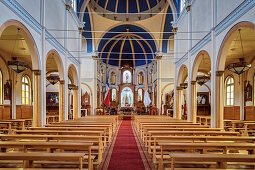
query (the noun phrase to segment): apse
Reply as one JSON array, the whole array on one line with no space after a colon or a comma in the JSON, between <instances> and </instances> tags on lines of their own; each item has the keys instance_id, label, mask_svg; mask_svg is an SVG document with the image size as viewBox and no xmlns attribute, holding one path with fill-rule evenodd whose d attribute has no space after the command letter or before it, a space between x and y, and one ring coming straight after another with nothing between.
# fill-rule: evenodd
<instances>
[{"instance_id":1,"label":"apse","mask_svg":"<svg viewBox=\"0 0 255 170\"><path fill-rule=\"evenodd\" d=\"M126 63L134 67L139 66L145 65L151 63L154 58L157 51L156 45L153 39L150 34L143 29L135 25L125 24L126 25L121 25L114 28L107 32L102 39L98 47L99 56L103 62L110 65L122 67Z\"/></svg>"}]
</instances>

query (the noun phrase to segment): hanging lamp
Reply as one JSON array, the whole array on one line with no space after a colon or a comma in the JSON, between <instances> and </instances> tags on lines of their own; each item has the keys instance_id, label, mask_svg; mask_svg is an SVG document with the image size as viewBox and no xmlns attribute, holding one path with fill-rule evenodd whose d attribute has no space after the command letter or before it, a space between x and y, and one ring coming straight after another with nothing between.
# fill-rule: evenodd
<instances>
[{"instance_id":1,"label":"hanging lamp","mask_svg":"<svg viewBox=\"0 0 255 170\"><path fill-rule=\"evenodd\" d=\"M60 78L58 74L49 74L51 75L47 76L46 80L47 78L47 81L51 82L49 83L53 85L60 81Z\"/></svg>"},{"instance_id":2,"label":"hanging lamp","mask_svg":"<svg viewBox=\"0 0 255 170\"><path fill-rule=\"evenodd\" d=\"M198 75L196 79L197 83L201 86L210 80L210 74L209 76L210 73L207 74L209 75L203 74L205 75ZM203 62L204 60L204 54L202 54L203 56Z\"/></svg>"},{"instance_id":3,"label":"hanging lamp","mask_svg":"<svg viewBox=\"0 0 255 170\"><path fill-rule=\"evenodd\" d=\"M18 61L17 58L18 57L12 57L12 60L10 61L8 61L8 67L10 68L17 73L20 73L24 71L28 68L29 68L29 66L27 62L22 61ZM17 33L14 45L11 56L13 56L13 54L17 41L19 36L20 28L17 28L18 32L17 30Z\"/></svg>"},{"instance_id":4,"label":"hanging lamp","mask_svg":"<svg viewBox=\"0 0 255 170\"><path fill-rule=\"evenodd\" d=\"M240 62L234 63L232 63L227 66L228 70L229 70L239 75L243 73L251 68L251 64L247 64L249 63L245 62L244 57L244 52L242 40L241 33L241 29L238 30L240 37L240 43L242 51L242 58L240 58Z\"/></svg>"},{"instance_id":5,"label":"hanging lamp","mask_svg":"<svg viewBox=\"0 0 255 170\"><path fill-rule=\"evenodd\" d=\"M197 83L201 86L210 80L210 76L208 75L198 75L196 79Z\"/></svg>"}]
</instances>

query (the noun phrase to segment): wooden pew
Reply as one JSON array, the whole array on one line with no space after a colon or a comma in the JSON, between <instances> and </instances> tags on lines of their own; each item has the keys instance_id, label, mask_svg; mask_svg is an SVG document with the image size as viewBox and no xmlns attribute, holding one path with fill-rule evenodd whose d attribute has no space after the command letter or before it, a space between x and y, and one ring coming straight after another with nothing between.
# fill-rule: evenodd
<instances>
[{"instance_id":1,"label":"wooden pew","mask_svg":"<svg viewBox=\"0 0 255 170\"><path fill-rule=\"evenodd\" d=\"M70 135L38 135L30 134L26 134L24 135L0 135L0 137L1 141L20 140L20 141L27 140L29 140L28 139L33 141L38 140L42 140L48 142L54 141L63 142L80 142L91 143L91 142L95 145L90 148L93 150L97 150L98 160L98 164L100 164L102 160L103 150L102 136L88 136Z\"/></svg>"},{"instance_id":2,"label":"wooden pew","mask_svg":"<svg viewBox=\"0 0 255 170\"><path fill-rule=\"evenodd\" d=\"M144 136L144 142L147 146L148 142L148 140L151 139L152 136L220 136L218 135L225 136L236 136L240 133L236 132L232 132L220 131L148 131Z\"/></svg>"},{"instance_id":3,"label":"wooden pew","mask_svg":"<svg viewBox=\"0 0 255 170\"><path fill-rule=\"evenodd\" d=\"M18 142L6 141L4 142L0 142L1 153L2 152L7 152L5 151L9 148L15 148L21 149L25 152L28 152L28 149L46 149L49 153L53 153L55 149L69 150L76 151L86 151L87 153L87 157L83 157L86 158L88 161L88 166L92 166L92 160L95 158L92 158L91 153L91 148L93 144L94 143L86 143L68 142L50 142L38 141L34 141Z\"/></svg>"},{"instance_id":4,"label":"wooden pew","mask_svg":"<svg viewBox=\"0 0 255 170\"><path fill-rule=\"evenodd\" d=\"M203 154L185 153L171 153L169 154L171 161L171 170L175 170L175 163L176 161L187 162L216 162L217 166L217 168L227 168L224 166L226 166L225 162L255 162L255 155L234 154ZM158 169L163 169L162 167Z\"/></svg>"},{"instance_id":5,"label":"wooden pew","mask_svg":"<svg viewBox=\"0 0 255 170\"><path fill-rule=\"evenodd\" d=\"M235 136L153 136L149 139L148 144L148 152L150 153L154 152L153 154L157 153L156 152L156 150L160 150L160 145L159 147L158 143L173 143L177 142L182 143L193 143L200 142L198 143L204 142L202 143L213 142L240 142L251 143L255 143L255 137L251 137Z\"/></svg>"},{"instance_id":6,"label":"wooden pew","mask_svg":"<svg viewBox=\"0 0 255 170\"><path fill-rule=\"evenodd\" d=\"M111 131L110 133L108 132L106 127L55 127L51 126L53 127L32 127L27 129L30 130L36 130L43 131L41 130L48 131L103 131L103 136L107 137L106 138L106 141L109 143L111 140Z\"/></svg>"},{"instance_id":7,"label":"wooden pew","mask_svg":"<svg viewBox=\"0 0 255 170\"><path fill-rule=\"evenodd\" d=\"M83 168L84 153L45 153L39 152L37 153L0 153L0 160L28 160L29 163L26 162L28 161L24 161L23 168L28 168L32 166L33 162L34 161L38 160L55 161L79 161L79 169L82 170ZM92 167L90 162L89 165L89 170L92 170ZM90 159L89 157L88 159Z\"/></svg>"}]
</instances>

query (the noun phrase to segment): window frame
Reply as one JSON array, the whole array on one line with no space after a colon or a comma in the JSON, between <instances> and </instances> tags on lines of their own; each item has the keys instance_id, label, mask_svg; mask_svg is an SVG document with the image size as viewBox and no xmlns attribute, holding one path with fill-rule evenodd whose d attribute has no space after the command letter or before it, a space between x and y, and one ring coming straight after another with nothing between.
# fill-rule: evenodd
<instances>
[{"instance_id":1,"label":"window frame","mask_svg":"<svg viewBox=\"0 0 255 170\"><path fill-rule=\"evenodd\" d=\"M235 102L235 80L233 76L231 75L230 75L226 77L225 82L225 106L234 106ZM229 83L228 85L228 81L231 79L233 79L233 83ZM230 96L232 96L231 94L233 93L233 97L228 98L228 92L229 94L230 93ZM228 90L228 87L230 87L230 92L229 93ZM230 104L228 104L228 100L230 100L230 102L229 102ZM231 90L231 87L233 87L233 90Z\"/></svg>"},{"instance_id":2,"label":"window frame","mask_svg":"<svg viewBox=\"0 0 255 170\"><path fill-rule=\"evenodd\" d=\"M21 101L22 105L31 105L31 81L30 77L26 74L24 74L21 78ZM23 85L25 85L25 93L29 93L28 94L28 96L23 97ZM29 83L23 82L23 78L27 79L27 82ZM28 86L28 92L26 91L26 87ZM28 97L28 104L26 101ZM25 101L23 101L23 98L25 98Z\"/></svg>"}]
</instances>

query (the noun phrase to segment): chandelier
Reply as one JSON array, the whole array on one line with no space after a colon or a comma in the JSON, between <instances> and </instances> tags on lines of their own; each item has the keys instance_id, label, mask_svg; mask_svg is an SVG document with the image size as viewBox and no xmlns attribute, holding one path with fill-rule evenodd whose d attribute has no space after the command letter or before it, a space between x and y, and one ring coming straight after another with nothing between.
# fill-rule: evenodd
<instances>
[{"instance_id":1,"label":"chandelier","mask_svg":"<svg viewBox=\"0 0 255 170\"><path fill-rule=\"evenodd\" d=\"M17 73L20 73L24 71L28 68L29 68L29 66L26 62L22 61L20 61L16 60L16 57L12 57L14 58L10 61L8 61L8 67L10 68Z\"/></svg>"},{"instance_id":2,"label":"chandelier","mask_svg":"<svg viewBox=\"0 0 255 170\"><path fill-rule=\"evenodd\" d=\"M249 69L251 68L251 64L248 64L248 63L244 61L244 52L242 40L241 33L241 29L237 30L239 31L240 41L240 43L242 51L242 58L240 58L240 62L234 63L232 63L227 66L228 70L229 70L239 75L243 73Z\"/></svg>"},{"instance_id":3,"label":"chandelier","mask_svg":"<svg viewBox=\"0 0 255 170\"><path fill-rule=\"evenodd\" d=\"M47 76L46 80L47 78L47 81L51 82L49 83L53 85L60 81L60 78L58 74L49 74L51 75Z\"/></svg>"},{"instance_id":4,"label":"chandelier","mask_svg":"<svg viewBox=\"0 0 255 170\"><path fill-rule=\"evenodd\" d=\"M12 57L12 60L10 61L8 61L8 67L10 68L17 73L20 73L24 71L28 68L29 68L29 66L27 62L22 61L18 61L17 58L18 57ZM17 33L14 45L11 56L13 56L13 54L17 41L19 37L20 28L17 28L18 32L17 30Z\"/></svg>"},{"instance_id":5,"label":"chandelier","mask_svg":"<svg viewBox=\"0 0 255 170\"><path fill-rule=\"evenodd\" d=\"M198 75L196 79L197 83L201 86L210 80L210 76L208 75Z\"/></svg>"},{"instance_id":6,"label":"chandelier","mask_svg":"<svg viewBox=\"0 0 255 170\"><path fill-rule=\"evenodd\" d=\"M184 89L186 89L188 87L188 83L181 83L180 86L181 87Z\"/></svg>"}]
</instances>

